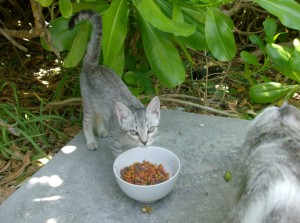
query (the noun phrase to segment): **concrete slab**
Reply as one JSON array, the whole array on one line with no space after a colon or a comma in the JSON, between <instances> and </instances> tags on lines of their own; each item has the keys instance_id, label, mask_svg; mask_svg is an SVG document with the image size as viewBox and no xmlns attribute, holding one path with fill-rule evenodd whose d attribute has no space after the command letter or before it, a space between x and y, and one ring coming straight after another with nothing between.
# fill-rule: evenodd
<instances>
[{"instance_id":1,"label":"concrete slab","mask_svg":"<svg viewBox=\"0 0 300 223\"><path fill-rule=\"evenodd\" d=\"M164 137L155 144L169 149L176 153L181 161L182 167L176 187L168 196L155 203L151 204L153 210L152 214L143 213L139 210L142 204L133 200L125 195L118 186L113 174L113 156L107 147L107 140L100 138L101 148L95 151L87 151L82 132L80 133L59 152L48 164L35 174L20 188L0 206L0 222L7 223L70 223L143 222L165 222L180 223L184 222L217 223L221 222L228 209L233 188L230 182L224 182L223 175L227 169L231 169L235 159L234 155L243 142L249 121L228 118L200 115L176 111L162 111L160 133Z\"/></svg>"}]
</instances>

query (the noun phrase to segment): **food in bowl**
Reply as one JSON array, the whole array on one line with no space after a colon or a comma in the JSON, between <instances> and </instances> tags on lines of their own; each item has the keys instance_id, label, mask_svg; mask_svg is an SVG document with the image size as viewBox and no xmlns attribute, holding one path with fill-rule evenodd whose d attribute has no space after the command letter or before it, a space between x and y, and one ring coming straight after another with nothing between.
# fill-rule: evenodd
<instances>
[{"instance_id":1,"label":"food in bowl","mask_svg":"<svg viewBox=\"0 0 300 223\"><path fill-rule=\"evenodd\" d=\"M162 164L157 165L145 160L142 161L144 162L136 162L129 166L127 166L120 171L121 177L124 180L129 183L137 185L153 185L164 182L165 181L169 179L169 173L165 171L165 170Z\"/></svg>"},{"instance_id":2,"label":"food in bowl","mask_svg":"<svg viewBox=\"0 0 300 223\"><path fill-rule=\"evenodd\" d=\"M126 151L119 155L114 162L113 167L113 171L117 182L121 189L125 194L131 198L143 203L152 203L161 199L171 192L175 186L177 180L179 175L180 169L180 161L178 157L171 151L164 148L159 147L155 146L146 146L144 147L137 147ZM122 179L121 174L121 170L125 167L129 166L136 162L142 163L144 160L148 161L153 164L162 164L166 172L169 173L169 179L161 183L156 184L152 185L137 185L129 183Z\"/></svg>"}]
</instances>

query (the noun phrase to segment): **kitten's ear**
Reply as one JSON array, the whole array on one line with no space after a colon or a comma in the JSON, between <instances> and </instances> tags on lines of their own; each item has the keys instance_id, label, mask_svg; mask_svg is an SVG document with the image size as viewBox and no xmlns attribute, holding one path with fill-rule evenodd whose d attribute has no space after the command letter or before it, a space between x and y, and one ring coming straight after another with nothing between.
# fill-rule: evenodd
<instances>
[{"instance_id":1,"label":"kitten's ear","mask_svg":"<svg viewBox=\"0 0 300 223\"><path fill-rule=\"evenodd\" d=\"M131 117L132 113L131 112L125 105L120 102L117 102L115 107L115 111L120 125L126 120L130 117Z\"/></svg>"},{"instance_id":2,"label":"kitten's ear","mask_svg":"<svg viewBox=\"0 0 300 223\"><path fill-rule=\"evenodd\" d=\"M160 116L160 101L158 96L155 96L150 102L147 107L146 111L149 113L153 114L153 115L157 116L158 119Z\"/></svg>"}]
</instances>

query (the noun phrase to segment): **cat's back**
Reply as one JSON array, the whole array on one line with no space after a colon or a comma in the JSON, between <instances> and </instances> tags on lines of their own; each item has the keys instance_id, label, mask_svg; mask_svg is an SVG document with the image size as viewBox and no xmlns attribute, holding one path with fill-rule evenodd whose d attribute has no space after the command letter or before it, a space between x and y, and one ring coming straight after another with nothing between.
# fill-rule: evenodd
<instances>
[{"instance_id":1,"label":"cat's back","mask_svg":"<svg viewBox=\"0 0 300 223\"><path fill-rule=\"evenodd\" d=\"M84 66L80 76L81 86L85 86L83 87L86 88L81 90L86 94L90 96L87 97L95 97L103 103L113 109L116 103L117 102L121 102L127 106L131 106L139 108L143 106L139 100L130 92L128 88L119 76L111 69L105 66L101 65L96 66Z\"/></svg>"},{"instance_id":2,"label":"cat's back","mask_svg":"<svg viewBox=\"0 0 300 223\"><path fill-rule=\"evenodd\" d=\"M243 148L242 159L238 166L239 168L237 177L239 182L239 187L238 201L231 214L231 221L227 222L242 223L300 223L300 117L300 113L298 109L285 103L282 107L271 107L267 109L255 118L250 128Z\"/></svg>"}]
</instances>

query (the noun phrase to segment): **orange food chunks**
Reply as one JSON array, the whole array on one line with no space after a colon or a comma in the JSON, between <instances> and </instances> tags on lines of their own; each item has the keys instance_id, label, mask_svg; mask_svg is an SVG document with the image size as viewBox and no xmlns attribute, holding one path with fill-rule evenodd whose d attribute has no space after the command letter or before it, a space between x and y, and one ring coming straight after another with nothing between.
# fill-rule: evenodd
<instances>
[{"instance_id":1,"label":"orange food chunks","mask_svg":"<svg viewBox=\"0 0 300 223\"><path fill-rule=\"evenodd\" d=\"M143 160L142 164L141 162L136 162L131 165L124 168L120 171L121 177L124 180L129 183L137 185L153 185L164 182L165 181L169 179L169 173L166 172L162 164L157 165L153 164L148 161Z\"/></svg>"}]
</instances>

